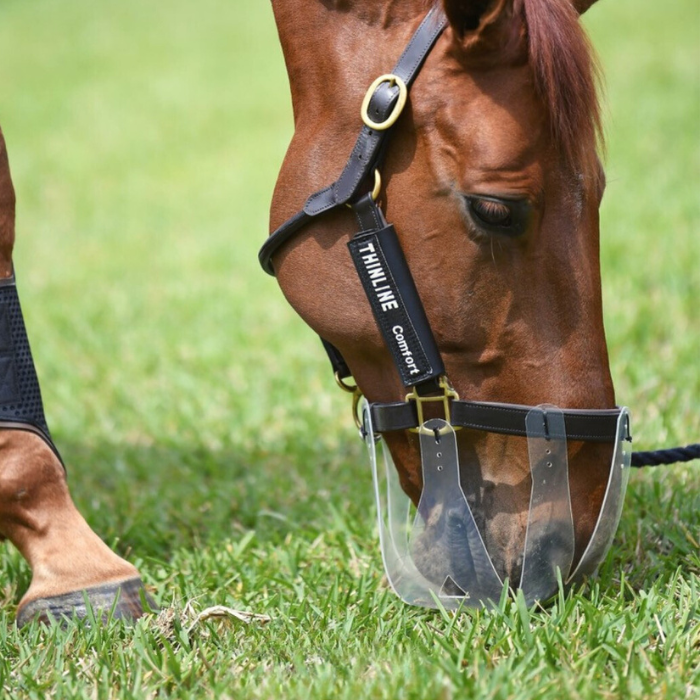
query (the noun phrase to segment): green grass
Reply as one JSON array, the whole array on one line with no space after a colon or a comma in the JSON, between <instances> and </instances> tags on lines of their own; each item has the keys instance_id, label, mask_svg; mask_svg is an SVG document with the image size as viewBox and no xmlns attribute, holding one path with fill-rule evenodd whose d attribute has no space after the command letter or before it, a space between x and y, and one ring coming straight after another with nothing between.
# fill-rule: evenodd
<instances>
[{"instance_id":1,"label":"green grass","mask_svg":"<svg viewBox=\"0 0 700 700\"><path fill-rule=\"evenodd\" d=\"M348 402L335 388L317 340L288 307L276 285L257 268L256 250L266 234L268 202L292 124L284 69L269 4L260 0L93 3L89 0L4 0L0 6L1 86L0 120L7 139L19 203L16 263L24 308L53 433L68 463L73 498L97 532L138 566L171 618L125 626L15 629L15 605L29 581L28 567L8 545L0 557L0 680L8 698L228 697L233 698L691 698L700 695L700 472L697 465L634 475L615 547L590 590L562 595L548 611L528 610L518 601L458 616L408 608L385 589L375 530L369 471L351 424ZM700 375L698 371L700 274L700 13L694 0L657 4L618 0L594 8L586 20L606 70L608 102L608 188L602 214L606 320L619 401L633 407L638 449L700 440ZM270 615L269 624L214 621L193 625L192 614L215 604Z\"/></svg>"}]
</instances>

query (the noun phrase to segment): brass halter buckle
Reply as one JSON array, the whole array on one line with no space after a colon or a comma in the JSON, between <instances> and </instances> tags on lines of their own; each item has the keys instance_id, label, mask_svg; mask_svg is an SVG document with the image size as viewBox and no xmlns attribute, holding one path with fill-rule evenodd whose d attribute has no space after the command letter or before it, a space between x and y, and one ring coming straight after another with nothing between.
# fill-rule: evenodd
<instances>
[{"instance_id":1,"label":"brass halter buckle","mask_svg":"<svg viewBox=\"0 0 700 700\"><path fill-rule=\"evenodd\" d=\"M444 434L449 430L456 430L460 428L451 426L451 421L450 400L459 400L459 396L450 384L446 376L444 375L439 378L439 386L443 393L433 396L419 396L415 388L412 392L406 396L406 402L415 401L418 421L418 427L409 429L412 432L420 434L428 434L432 435L434 431L425 429L423 426L425 422L423 404L428 403L442 403L444 415L444 419L451 427L440 430L440 434Z\"/></svg>"},{"instance_id":2,"label":"brass halter buckle","mask_svg":"<svg viewBox=\"0 0 700 700\"><path fill-rule=\"evenodd\" d=\"M408 95L408 90L406 84L399 76L392 74L384 74L376 79L369 88L364 98L361 110L361 117L364 124L371 129L375 131L383 131L388 129L395 124L402 112L406 104ZM372 120L369 115L369 108L372 97L379 86L385 82L389 83L390 86L397 86L399 90L398 100L391 113L385 121L379 123Z\"/></svg>"}]
</instances>

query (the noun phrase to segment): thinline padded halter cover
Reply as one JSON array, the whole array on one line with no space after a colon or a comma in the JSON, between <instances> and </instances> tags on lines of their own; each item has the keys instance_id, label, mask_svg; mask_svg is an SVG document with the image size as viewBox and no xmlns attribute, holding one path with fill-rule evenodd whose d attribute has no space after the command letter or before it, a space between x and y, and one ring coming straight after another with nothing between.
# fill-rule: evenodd
<instances>
[{"instance_id":1,"label":"thinline padded halter cover","mask_svg":"<svg viewBox=\"0 0 700 700\"><path fill-rule=\"evenodd\" d=\"M63 465L60 455L54 444L45 418L41 394L17 291L14 273L10 278L0 280L0 429L12 429L33 432L43 439Z\"/></svg>"}]
</instances>

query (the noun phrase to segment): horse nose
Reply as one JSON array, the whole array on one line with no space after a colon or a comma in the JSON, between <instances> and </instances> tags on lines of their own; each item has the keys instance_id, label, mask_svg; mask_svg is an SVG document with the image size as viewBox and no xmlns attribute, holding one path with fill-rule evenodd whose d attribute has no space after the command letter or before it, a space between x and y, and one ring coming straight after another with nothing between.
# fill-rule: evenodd
<instances>
[{"instance_id":1,"label":"horse nose","mask_svg":"<svg viewBox=\"0 0 700 700\"><path fill-rule=\"evenodd\" d=\"M522 549L512 547L488 546L489 536L484 537L467 503L463 502L444 508L434 508L420 517L411 542L412 556L419 571L433 584L439 586L447 585L455 590L459 587L472 598L479 600L498 600L502 590L503 582L507 579L511 587L519 582L522 563Z\"/></svg>"},{"instance_id":2,"label":"horse nose","mask_svg":"<svg viewBox=\"0 0 700 700\"><path fill-rule=\"evenodd\" d=\"M501 519L497 527L487 525L486 529L489 554L494 567L503 580L507 579L509 586L513 591L521 588L528 602L540 601L544 602L556 593L558 580L566 581L572 570L575 551L573 532L569 531L566 522L552 521L552 526L544 529L538 528L537 513L530 512L518 518Z\"/></svg>"}]
</instances>

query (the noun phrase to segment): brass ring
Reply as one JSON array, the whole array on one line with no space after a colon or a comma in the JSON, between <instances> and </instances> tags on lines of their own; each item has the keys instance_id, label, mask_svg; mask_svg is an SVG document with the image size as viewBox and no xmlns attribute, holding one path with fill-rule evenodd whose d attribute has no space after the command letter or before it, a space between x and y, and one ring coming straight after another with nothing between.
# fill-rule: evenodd
<instances>
[{"instance_id":1,"label":"brass ring","mask_svg":"<svg viewBox=\"0 0 700 700\"><path fill-rule=\"evenodd\" d=\"M354 393L358 391L358 387L356 385L352 385L346 384L340 376L339 372L335 372L334 376L337 384L342 390L348 393Z\"/></svg>"},{"instance_id":2,"label":"brass ring","mask_svg":"<svg viewBox=\"0 0 700 700\"><path fill-rule=\"evenodd\" d=\"M372 200L376 202L379 196L381 191L382 183L381 175L378 169L375 169L374 173L375 181L373 190L371 194Z\"/></svg>"},{"instance_id":3,"label":"brass ring","mask_svg":"<svg viewBox=\"0 0 700 700\"><path fill-rule=\"evenodd\" d=\"M395 124L402 112L406 104L408 96L408 90L404 81L399 77L393 74L386 74L377 78L368 89L363 101L361 111L362 122L368 127L376 131L382 131L387 129ZM377 88L384 82L388 82L392 86L397 85L399 88L399 95L397 103L388 118L383 122L379 123L375 122L370 118L368 113L370 102Z\"/></svg>"},{"instance_id":4,"label":"brass ring","mask_svg":"<svg viewBox=\"0 0 700 700\"><path fill-rule=\"evenodd\" d=\"M361 393L358 388L353 394L352 411L355 424L362 435L363 432L363 426L358 411L359 402L362 397Z\"/></svg>"}]
</instances>

